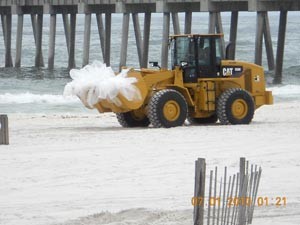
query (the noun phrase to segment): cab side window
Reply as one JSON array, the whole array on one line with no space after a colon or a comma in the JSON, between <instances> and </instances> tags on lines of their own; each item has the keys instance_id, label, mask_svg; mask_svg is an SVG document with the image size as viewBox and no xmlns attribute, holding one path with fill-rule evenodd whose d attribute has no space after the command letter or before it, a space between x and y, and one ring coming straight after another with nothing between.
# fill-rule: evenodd
<instances>
[{"instance_id":1,"label":"cab side window","mask_svg":"<svg viewBox=\"0 0 300 225\"><path fill-rule=\"evenodd\" d=\"M195 47L194 40L193 38L181 37L177 37L176 39L172 41L172 53L171 51L172 56L171 61L172 59L172 67L175 68L175 66L180 66L181 64L181 62L185 62L189 65L187 66L194 66L196 65L195 60Z\"/></svg>"},{"instance_id":2,"label":"cab side window","mask_svg":"<svg viewBox=\"0 0 300 225\"><path fill-rule=\"evenodd\" d=\"M209 66L210 64L210 45L210 39L206 38L201 38L197 41L199 41L198 46L198 62L199 66Z\"/></svg>"},{"instance_id":3,"label":"cab side window","mask_svg":"<svg viewBox=\"0 0 300 225\"><path fill-rule=\"evenodd\" d=\"M216 38L215 40L216 52L216 65L220 65L221 63L222 57L223 59L223 54L222 49L221 40L220 38Z\"/></svg>"}]
</instances>

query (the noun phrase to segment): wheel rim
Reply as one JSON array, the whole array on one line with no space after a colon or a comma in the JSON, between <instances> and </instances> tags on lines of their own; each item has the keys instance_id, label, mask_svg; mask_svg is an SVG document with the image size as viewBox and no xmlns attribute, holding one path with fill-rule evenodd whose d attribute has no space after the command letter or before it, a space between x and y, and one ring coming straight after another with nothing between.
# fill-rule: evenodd
<instances>
[{"instance_id":1,"label":"wheel rim","mask_svg":"<svg viewBox=\"0 0 300 225\"><path fill-rule=\"evenodd\" d=\"M177 120L180 114L180 108L179 104L175 101L173 100L171 100L167 102L166 103L163 108L163 113L165 118L169 121L173 121Z\"/></svg>"},{"instance_id":2,"label":"wheel rim","mask_svg":"<svg viewBox=\"0 0 300 225\"><path fill-rule=\"evenodd\" d=\"M232 113L234 117L238 119L242 119L247 115L248 111L248 106L245 100L241 99L238 99L234 101L231 108Z\"/></svg>"}]
</instances>

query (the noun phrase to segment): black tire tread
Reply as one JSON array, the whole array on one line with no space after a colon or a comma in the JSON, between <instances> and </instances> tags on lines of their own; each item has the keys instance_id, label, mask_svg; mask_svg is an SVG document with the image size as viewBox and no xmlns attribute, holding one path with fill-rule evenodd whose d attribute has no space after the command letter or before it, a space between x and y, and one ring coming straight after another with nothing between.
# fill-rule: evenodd
<instances>
[{"instance_id":1,"label":"black tire tread","mask_svg":"<svg viewBox=\"0 0 300 225\"><path fill-rule=\"evenodd\" d=\"M126 128L131 127L145 127L149 126L150 122L148 118L145 115L145 118L141 120L136 120L131 116L131 112L126 112L124 113L116 113L116 116L118 121L121 126Z\"/></svg>"},{"instance_id":2,"label":"black tire tread","mask_svg":"<svg viewBox=\"0 0 300 225\"><path fill-rule=\"evenodd\" d=\"M164 125L160 119L159 120L160 116L159 113L157 109L157 106L161 98L165 95L167 95L171 93L175 93L179 95L184 101L184 106L187 110L187 104L183 95L179 92L175 90L171 89L165 89L155 93L151 98L149 102L148 109L148 117L154 128L168 127L167 128L171 126L168 126ZM187 113L186 112L185 119L187 115Z\"/></svg>"},{"instance_id":3,"label":"black tire tread","mask_svg":"<svg viewBox=\"0 0 300 225\"><path fill-rule=\"evenodd\" d=\"M217 115L219 120L221 124L225 125L234 124L249 124L251 121L253 117L254 113L254 102L252 97L250 93L247 91L243 89L239 88L231 88L229 89L228 89L221 94L217 102ZM238 94L236 93L242 93L246 95L249 101L250 102L247 102L251 108L249 109L250 111L249 115L247 115L248 117L245 122L240 123L236 123L232 121L230 121L230 119L228 115L227 106L229 100L234 94Z\"/></svg>"}]
</instances>

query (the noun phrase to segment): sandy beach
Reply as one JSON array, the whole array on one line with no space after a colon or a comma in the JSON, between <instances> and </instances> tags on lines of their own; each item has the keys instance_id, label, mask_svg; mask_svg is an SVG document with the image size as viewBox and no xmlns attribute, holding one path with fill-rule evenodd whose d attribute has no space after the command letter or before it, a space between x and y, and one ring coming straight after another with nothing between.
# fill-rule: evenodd
<instances>
[{"instance_id":1,"label":"sandy beach","mask_svg":"<svg viewBox=\"0 0 300 225\"><path fill-rule=\"evenodd\" d=\"M186 125L182 127L163 129L148 128L126 129L119 126L114 114L66 114L62 115L24 114L9 114L10 136L10 146L0 146L0 224L8 225L89 224L192 224L192 206L190 201L194 190L194 162L199 156L207 159L208 168L228 166L231 174L238 170L239 157L245 157L252 163L262 166L263 173L258 195L270 198L287 197L287 205L279 207L274 206L256 207L253 224L275 225L280 224L298 225L300 218L300 184L298 176L300 166L299 155L300 101L281 102L257 110L253 121L250 125L228 126L219 125L199 126Z\"/></svg>"}]
</instances>

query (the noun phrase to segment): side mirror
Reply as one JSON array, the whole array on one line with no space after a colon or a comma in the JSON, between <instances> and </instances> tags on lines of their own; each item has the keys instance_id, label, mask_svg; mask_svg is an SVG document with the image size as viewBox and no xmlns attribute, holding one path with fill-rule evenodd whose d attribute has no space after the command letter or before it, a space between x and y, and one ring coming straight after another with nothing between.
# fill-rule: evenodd
<instances>
[{"instance_id":1,"label":"side mirror","mask_svg":"<svg viewBox=\"0 0 300 225\"><path fill-rule=\"evenodd\" d=\"M184 61L181 61L180 64L181 68L184 68L188 66L188 62Z\"/></svg>"},{"instance_id":2,"label":"side mirror","mask_svg":"<svg viewBox=\"0 0 300 225\"><path fill-rule=\"evenodd\" d=\"M149 63L151 66L152 67L156 67L160 69L162 68L159 66L158 62L154 61L150 61Z\"/></svg>"}]
</instances>

